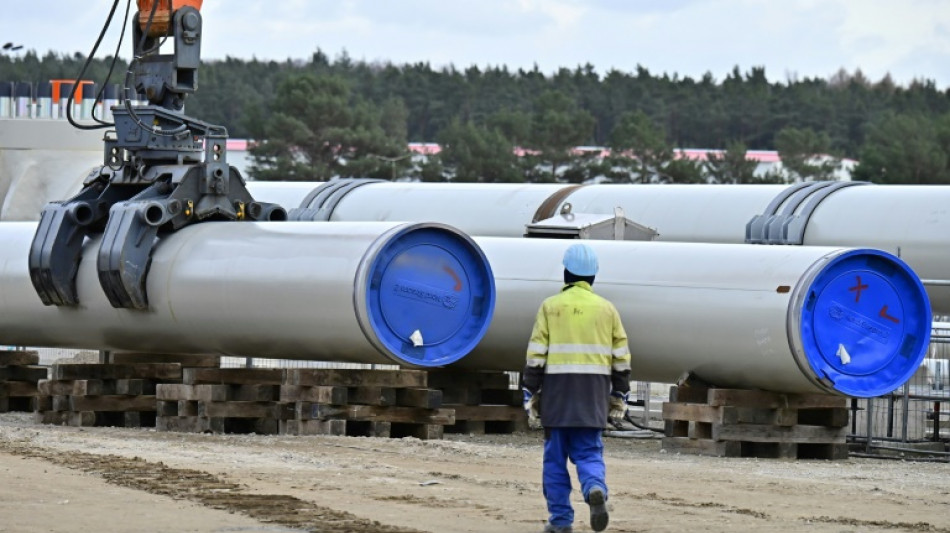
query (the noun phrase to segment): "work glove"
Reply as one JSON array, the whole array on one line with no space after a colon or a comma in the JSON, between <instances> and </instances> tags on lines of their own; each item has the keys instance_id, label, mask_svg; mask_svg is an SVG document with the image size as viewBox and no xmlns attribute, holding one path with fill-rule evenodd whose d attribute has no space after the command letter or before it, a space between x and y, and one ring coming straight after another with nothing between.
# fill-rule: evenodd
<instances>
[{"instance_id":1,"label":"work glove","mask_svg":"<svg viewBox=\"0 0 950 533\"><path fill-rule=\"evenodd\" d=\"M625 418L628 408L629 392L612 391L610 395L608 420L611 425L616 428L619 429L623 427L622 423Z\"/></svg>"},{"instance_id":2,"label":"work glove","mask_svg":"<svg viewBox=\"0 0 950 533\"><path fill-rule=\"evenodd\" d=\"M541 429L542 427L540 419L540 391L537 393L530 392L527 388L523 388L523 406L528 417L528 422L529 428L534 430Z\"/></svg>"}]
</instances>

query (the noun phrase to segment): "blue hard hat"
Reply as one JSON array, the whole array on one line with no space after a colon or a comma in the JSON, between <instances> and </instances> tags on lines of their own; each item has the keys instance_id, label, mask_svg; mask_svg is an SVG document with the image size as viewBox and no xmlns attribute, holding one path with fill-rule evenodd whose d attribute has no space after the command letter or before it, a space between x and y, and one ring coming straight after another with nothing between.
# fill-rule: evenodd
<instances>
[{"instance_id":1,"label":"blue hard hat","mask_svg":"<svg viewBox=\"0 0 950 533\"><path fill-rule=\"evenodd\" d=\"M564 255L563 264L566 270L577 276L587 277L596 275L599 268L598 260L596 254L592 248L585 244L574 244L567 249Z\"/></svg>"}]
</instances>

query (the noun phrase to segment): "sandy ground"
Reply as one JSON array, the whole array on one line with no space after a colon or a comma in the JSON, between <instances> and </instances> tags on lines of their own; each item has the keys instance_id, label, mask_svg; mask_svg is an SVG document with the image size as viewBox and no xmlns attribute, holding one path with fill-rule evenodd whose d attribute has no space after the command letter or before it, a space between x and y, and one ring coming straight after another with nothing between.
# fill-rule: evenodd
<instances>
[{"instance_id":1,"label":"sandy ground","mask_svg":"<svg viewBox=\"0 0 950 533\"><path fill-rule=\"evenodd\" d=\"M540 532L546 516L540 481L541 436L537 433L485 436L454 435L440 441L343 437L299 437L162 433L147 429L79 428L34 425L29 414L0 414L0 532L149 532L153 531L238 532L334 531L351 532ZM837 462L712 458L662 453L656 439L606 439L612 532L742 531L873 532L877 531L950 532L950 465L855 458ZM588 531L586 508L575 491L576 531Z\"/></svg>"}]
</instances>

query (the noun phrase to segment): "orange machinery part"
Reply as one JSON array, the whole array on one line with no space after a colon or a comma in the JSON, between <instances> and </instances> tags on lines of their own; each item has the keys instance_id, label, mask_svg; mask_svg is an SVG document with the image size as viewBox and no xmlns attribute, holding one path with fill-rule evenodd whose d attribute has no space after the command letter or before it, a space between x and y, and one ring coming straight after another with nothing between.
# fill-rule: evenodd
<instances>
[{"instance_id":1,"label":"orange machinery part","mask_svg":"<svg viewBox=\"0 0 950 533\"><path fill-rule=\"evenodd\" d=\"M188 6L200 11L203 0L137 0L139 24L140 28L144 30L146 26L154 4L158 4L148 33L149 37L157 37L167 35L169 28L172 15L177 9Z\"/></svg>"},{"instance_id":2,"label":"orange machinery part","mask_svg":"<svg viewBox=\"0 0 950 533\"><path fill-rule=\"evenodd\" d=\"M52 100L57 103L62 98L66 98L70 95L62 90L62 85L66 83L78 84L76 91L76 96L75 100L77 101L81 100L82 90L82 86L95 83L90 80L84 80L78 81L71 79L53 79L50 80L52 87Z\"/></svg>"}]
</instances>

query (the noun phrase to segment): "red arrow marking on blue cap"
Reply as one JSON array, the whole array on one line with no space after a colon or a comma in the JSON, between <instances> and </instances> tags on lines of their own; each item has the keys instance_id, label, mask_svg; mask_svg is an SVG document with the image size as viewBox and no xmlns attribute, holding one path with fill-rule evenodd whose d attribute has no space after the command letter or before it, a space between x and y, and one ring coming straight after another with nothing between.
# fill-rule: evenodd
<instances>
[{"instance_id":1,"label":"red arrow marking on blue cap","mask_svg":"<svg viewBox=\"0 0 950 533\"><path fill-rule=\"evenodd\" d=\"M461 291L462 287L462 282L461 280L451 267L447 265L443 265L443 270L449 274L455 281L454 291Z\"/></svg>"},{"instance_id":2,"label":"red arrow marking on blue cap","mask_svg":"<svg viewBox=\"0 0 950 533\"><path fill-rule=\"evenodd\" d=\"M879 316L895 323L900 323L900 320L896 317L887 314L888 306L884 305L879 312Z\"/></svg>"}]
</instances>

